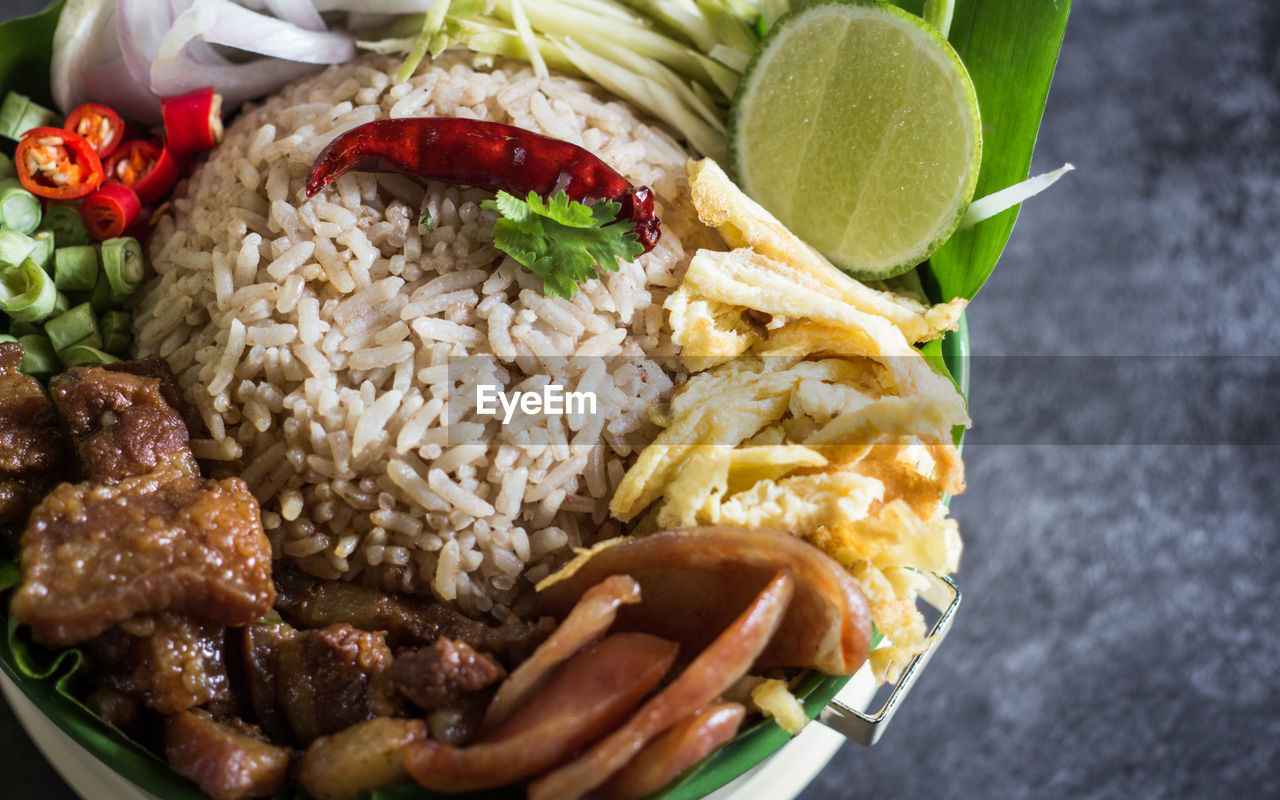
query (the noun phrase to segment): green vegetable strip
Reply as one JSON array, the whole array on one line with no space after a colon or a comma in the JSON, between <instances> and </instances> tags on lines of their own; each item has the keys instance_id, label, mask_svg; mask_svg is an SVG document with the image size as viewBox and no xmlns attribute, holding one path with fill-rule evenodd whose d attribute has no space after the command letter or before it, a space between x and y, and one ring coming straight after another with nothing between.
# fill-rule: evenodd
<instances>
[{"instance_id":1,"label":"green vegetable strip","mask_svg":"<svg viewBox=\"0 0 1280 800\"><path fill-rule=\"evenodd\" d=\"M53 111L33 102L27 97L11 90L0 105L0 135L18 141L24 133L33 128L44 126L52 126L57 127L61 125L61 118Z\"/></svg>"},{"instance_id":2,"label":"green vegetable strip","mask_svg":"<svg viewBox=\"0 0 1280 800\"><path fill-rule=\"evenodd\" d=\"M45 331L55 351L59 353L77 344L92 344L99 347L102 343L97 320L90 303L83 303L50 320L45 325Z\"/></svg>"},{"instance_id":3,"label":"green vegetable strip","mask_svg":"<svg viewBox=\"0 0 1280 800\"><path fill-rule=\"evenodd\" d=\"M106 240L101 245L101 255L102 269L108 280L113 303L120 303L129 298L141 283L145 272L141 246L135 238L125 236Z\"/></svg>"},{"instance_id":4,"label":"green vegetable strip","mask_svg":"<svg viewBox=\"0 0 1280 800\"><path fill-rule=\"evenodd\" d=\"M12 178L16 178L17 174L16 169L12 160L7 154L0 152L0 180Z\"/></svg>"},{"instance_id":5,"label":"green vegetable strip","mask_svg":"<svg viewBox=\"0 0 1280 800\"><path fill-rule=\"evenodd\" d=\"M38 334L20 336L19 341L24 351L23 358L19 368L21 372L31 376L44 377L53 375L61 370L61 364L48 338Z\"/></svg>"},{"instance_id":6,"label":"green vegetable strip","mask_svg":"<svg viewBox=\"0 0 1280 800\"><path fill-rule=\"evenodd\" d=\"M54 279L57 288L62 291L80 291L91 292L96 286L99 274L99 261L96 247L90 245L75 246L58 248L55 253Z\"/></svg>"},{"instance_id":7,"label":"green vegetable strip","mask_svg":"<svg viewBox=\"0 0 1280 800\"><path fill-rule=\"evenodd\" d=\"M925 20L936 27L943 38L948 37L954 13L954 0L926 0L923 9L923 16Z\"/></svg>"},{"instance_id":8,"label":"green vegetable strip","mask_svg":"<svg viewBox=\"0 0 1280 800\"><path fill-rule=\"evenodd\" d=\"M5 228L31 234L39 225L41 220L41 205L39 199L19 185L14 185L7 182L0 190L0 224Z\"/></svg>"},{"instance_id":9,"label":"green vegetable strip","mask_svg":"<svg viewBox=\"0 0 1280 800\"><path fill-rule=\"evenodd\" d=\"M18 338L12 335L0 333L0 343L17 343L19 342Z\"/></svg>"},{"instance_id":10,"label":"green vegetable strip","mask_svg":"<svg viewBox=\"0 0 1280 800\"><path fill-rule=\"evenodd\" d=\"M53 233L48 231L36 231L31 237L35 244L31 252L28 256L47 272L52 273L53 259L55 251L55 237Z\"/></svg>"},{"instance_id":11,"label":"green vegetable strip","mask_svg":"<svg viewBox=\"0 0 1280 800\"><path fill-rule=\"evenodd\" d=\"M132 315L125 311L111 311L103 314L99 322L100 331L102 342L102 349L116 356L125 357L132 337Z\"/></svg>"},{"instance_id":12,"label":"green vegetable strip","mask_svg":"<svg viewBox=\"0 0 1280 800\"><path fill-rule=\"evenodd\" d=\"M49 317L55 305L57 292L52 277L28 257L18 266L0 263L0 309L16 320L31 322L41 321Z\"/></svg>"},{"instance_id":13,"label":"green vegetable strip","mask_svg":"<svg viewBox=\"0 0 1280 800\"><path fill-rule=\"evenodd\" d=\"M85 227L78 210L75 206L67 205L55 205L49 207L44 213L40 227L54 232L58 247L74 246L90 244L92 240Z\"/></svg>"},{"instance_id":14,"label":"green vegetable strip","mask_svg":"<svg viewBox=\"0 0 1280 800\"><path fill-rule=\"evenodd\" d=\"M8 230L0 230L0 263L15 265L22 263L36 246L35 240L20 232Z\"/></svg>"},{"instance_id":15,"label":"green vegetable strip","mask_svg":"<svg viewBox=\"0 0 1280 800\"><path fill-rule=\"evenodd\" d=\"M422 27L417 40L413 48L397 72L396 77L397 82L405 82L412 76L427 53L433 39L440 31L449 8L450 4L449 0L435 0L423 18Z\"/></svg>"},{"instance_id":16,"label":"green vegetable strip","mask_svg":"<svg viewBox=\"0 0 1280 800\"><path fill-rule=\"evenodd\" d=\"M108 364L118 361L118 358L96 347L85 345L76 345L61 353L62 364L67 368Z\"/></svg>"}]
</instances>

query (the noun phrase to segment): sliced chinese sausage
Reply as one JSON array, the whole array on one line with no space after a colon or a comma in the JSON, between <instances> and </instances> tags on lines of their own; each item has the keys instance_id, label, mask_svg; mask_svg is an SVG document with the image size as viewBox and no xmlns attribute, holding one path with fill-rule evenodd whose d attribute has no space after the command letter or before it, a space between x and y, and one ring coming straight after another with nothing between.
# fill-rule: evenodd
<instances>
[{"instance_id":1,"label":"sliced chinese sausage","mask_svg":"<svg viewBox=\"0 0 1280 800\"><path fill-rule=\"evenodd\" d=\"M425 788L447 792L459 792L503 786L543 772L563 762L581 747L618 726L659 682L675 660L678 645L643 633L614 634L574 655L550 676L540 690L517 710L507 722L475 744L460 749L433 741L415 742L404 749L403 760L409 774Z\"/></svg>"},{"instance_id":2,"label":"sliced chinese sausage","mask_svg":"<svg viewBox=\"0 0 1280 800\"><path fill-rule=\"evenodd\" d=\"M335 734L314 740L299 763L298 780L310 795L318 800L354 800L363 792L398 784L408 779L402 760L402 749L409 744L427 738L427 725L420 720L379 717L349 727Z\"/></svg>"},{"instance_id":3,"label":"sliced chinese sausage","mask_svg":"<svg viewBox=\"0 0 1280 800\"><path fill-rule=\"evenodd\" d=\"M597 800L635 800L649 795L668 785L678 776L735 736L745 715L745 708L741 704L730 702L718 702L705 707L691 717L679 723L644 747L631 761L592 795Z\"/></svg>"},{"instance_id":4,"label":"sliced chinese sausage","mask_svg":"<svg viewBox=\"0 0 1280 800\"><path fill-rule=\"evenodd\" d=\"M794 536L767 530L711 526L662 532L629 539L589 552L543 583L541 595L548 610L560 616L588 589L613 574L627 574L639 581L644 603L619 610L617 630L644 631L680 642L683 653L691 655L702 650L781 568L789 568L795 580L795 595L783 624L758 661L758 667L805 667L831 674L851 674L866 660L870 644L870 609L857 581L825 553Z\"/></svg>"},{"instance_id":5,"label":"sliced chinese sausage","mask_svg":"<svg viewBox=\"0 0 1280 800\"><path fill-rule=\"evenodd\" d=\"M792 598L795 583L788 569L780 570L743 612L666 687L652 697L623 725L588 748L575 759L530 783L527 794L529 800L576 800L608 780L656 737L717 698L750 668L778 628Z\"/></svg>"},{"instance_id":6,"label":"sliced chinese sausage","mask_svg":"<svg viewBox=\"0 0 1280 800\"><path fill-rule=\"evenodd\" d=\"M619 605L637 603L641 600L640 587L633 578L614 574L586 591L551 636L501 684L485 714L483 730L492 730L503 723L547 677L558 666L585 646L598 639L614 622Z\"/></svg>"}]
</instances>

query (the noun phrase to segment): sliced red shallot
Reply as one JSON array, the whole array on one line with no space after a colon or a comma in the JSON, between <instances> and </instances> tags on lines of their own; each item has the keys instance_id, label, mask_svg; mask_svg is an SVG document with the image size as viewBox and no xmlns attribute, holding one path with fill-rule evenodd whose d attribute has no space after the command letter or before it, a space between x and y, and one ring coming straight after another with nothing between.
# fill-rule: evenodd
<instances>
[{"instance_id":1,"label":"sliced red shallot","mask_svg":"<svg viewBox=\"0 0 1280 800\"><path fill-rule=\"evenodd\" d=\"M679 723L650 743L616 774L592 795L599 800L635 800L649 795L666 786L681 774L735 736L745 715L745 708L741 704L730 702L718 702L705 707L690 718Z\"/></svg>"},{"instance_id":2,"label":"sliced red shallot","mask_svg":"<svg viewBox=\"0 0 1280 800\"><path fill-rule=\"evenodd\" d=\"M566 612L587 589L612 574L627 574L639 581L645 602L619 611L617 629L644 631L680 642L683 653L699 653L780 568L790 568L795 579L795 595L777 635L762 654L757 666L814 668L828 674L851 674L867 659L870 642L870 611L857 580L821 550L794 536L769 530L708 526L636 537L587 553L539 586L548 611L558 615Z\"/></svg>"},{"instance_id":3,"label":"sliced red shallot","mask_svg":"<svg viewBox=\"0 0 1280 800\"><path fill-rule=\"evenodd\" d=\"M412 777L427 789L446 792L460 792L504 786L554 768L584 745L615 729L659 682L675 660L677 645L647 634L625 633L612 635L572 657L548 679L544 686L503 725L476 743L462 749L428 740L408 745L403 752L404 765Z\"/></svg>"},{"instance_id":4,"label":"sliced red shallot","mask_svg":"<svg viewBox=\"0 0 1280 800\"><path fill-rule=\"evenodd\" d=\"M529 783L528 800L576 800L608 780L657 736L717 698L748 670L777 630L792 598L795 582L789 569L783 569L774 576L751 604L674 680L650 699L623 725L585 751L578 758Z\"/></svg>"},{"instance_id":5,"label":"sliced red shallot","mask_svg":"<svg viewBox=\"0 0 1280 800\"><path fill-rule=\"evenodd\" d=\"M628 576L615 574L587 590L552 635L535 650L533 654L516 668L500 686L485 714L482 731L491 731L506 721L555 668L584 647L602 636L613 623L620 605L638 603L641 598L639 583Z\"/></svg>"}]
</instances>

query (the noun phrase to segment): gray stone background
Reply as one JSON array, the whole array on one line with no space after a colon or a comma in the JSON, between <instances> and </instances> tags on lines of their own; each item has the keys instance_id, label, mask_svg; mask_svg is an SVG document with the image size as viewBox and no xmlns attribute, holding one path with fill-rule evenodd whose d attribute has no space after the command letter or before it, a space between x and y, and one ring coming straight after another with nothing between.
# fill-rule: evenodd
<instances>
[{"instance_id":1,"label":"gray stone background","mask_svg":"<svg viewBox=\"0 0 1280 800\"><path fill-rule=\"evenodd\" d=\"M1280 639L1277 635L1280 522L1275 486L1280 480L1280 323L1280 3L1270 0L1076 0L1036 155L1035 172L1072 161L1078 170L1025 208L1001 264L971 308L973 427L966 444L969 489L953 505L968 543L959 579L966 598L956 625L881 743L868 750L849 744L801 797L805 800L845 798L1280 798ZM72 797L0 703L0 795L17 798ZM41 0L4 0L0 16L15 16L41 7Z\"/></svg>"}]
</instances>

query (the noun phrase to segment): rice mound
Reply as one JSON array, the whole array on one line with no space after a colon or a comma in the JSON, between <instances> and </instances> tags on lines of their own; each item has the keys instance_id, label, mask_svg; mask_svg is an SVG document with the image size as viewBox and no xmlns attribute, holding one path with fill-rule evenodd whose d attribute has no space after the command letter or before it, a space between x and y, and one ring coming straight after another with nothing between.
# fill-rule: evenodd
<instances>
[{"instance_id":1,"label":"rice mound","mask_svg":"<svg viewBox=\"0 0 1280 800\"><path fill-rule=\"evenodd\" d=\"M653 358L672 354L661 304L681 279L689 258L675 230L693 230L691 212L679 203L687 155L669 136L589 85L565 77L537 78L525 64L448 53L396 86L393 59L366 57L292 85L230 124L223 142L178 191L150 241L155 277L143 290L135 326L139 352L167 358L210 433L192 444L200 458L223 462L243 476L259 500L275 554L320 577L353 579L390 589L432 593L470 613L518 613L528 588L583 545L620 533L606 506L635 450L626 444L598 445L603 426L611 438L650 436L647 410L670 393L672 379ZM654 251L583 287L571 301L542 295L540 279L491 246L493 214L480 208L488 192L388 175L349 173L312 199L305 198L304 179L316 155L338 133L377 118L458 116L506 122L581 144L634 182L654 188L665 233ZM522 428L482 416L456 397L463 377L511 387L527 379L595 389L602 409L581 431L552 416Z\"/></svg>"}]
</instances>

